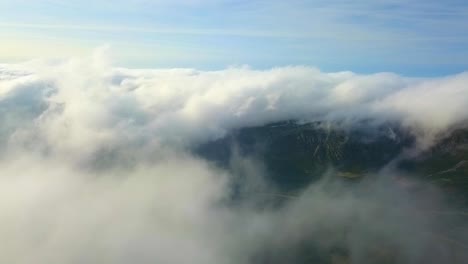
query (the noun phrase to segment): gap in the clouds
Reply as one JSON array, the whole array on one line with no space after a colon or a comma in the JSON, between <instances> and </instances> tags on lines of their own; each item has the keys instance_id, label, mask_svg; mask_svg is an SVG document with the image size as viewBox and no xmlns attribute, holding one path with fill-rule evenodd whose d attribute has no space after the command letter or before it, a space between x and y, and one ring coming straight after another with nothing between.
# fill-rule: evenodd
<instances>
[{"instance_id":1,"label":"gap in the clouds","mask_svg":"<svg viewBox=\"0 0 468 264\"><path fill-rule=\"evenodd\" d=\"M413 177L439 184L450 192L459 204L468 204L468 196L464 189L468 183L462 175L468 171L468 152L466 148L468 141L468 133L466 129L455 130L429 149L419 153L415 135L406 129L391 123L376 126L363 123L359 126L354 125L350 128L327 122L299 123L292 121L285 121L261 126L236 129L224 137L213 141L209 141L198 146L194 149L194 153L223 168L233 168L232 160L239 156L255 158L262 166L263 174L268 175L268 180L276 189L285 194L298 191L321 179L326 172L332 170L336 176L344 180L357 181L384 171L394 171L403 176L400 180L405 181L405 177Z\"/></svg>"}]
</instances>

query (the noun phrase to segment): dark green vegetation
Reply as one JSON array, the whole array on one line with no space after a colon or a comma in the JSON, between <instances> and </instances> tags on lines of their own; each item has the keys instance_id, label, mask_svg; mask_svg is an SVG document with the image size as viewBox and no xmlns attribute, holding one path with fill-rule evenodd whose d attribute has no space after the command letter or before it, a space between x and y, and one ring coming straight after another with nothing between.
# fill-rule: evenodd
<instances>
[{"instance_id":1,"label":"dark green vegetation","mask_svg":"<svg viewBox=\"0 0 468 264\"><path fill-rule=\"evenodd\" d=\"M322 123L300 124L290 121L258 127L244 128L233 132L226 137L203 145L197 150L201 155L222 165L226 165L230 158L234 149L244 155L254 155L265 163L270 178L283 189L299 188L317 179L328 169L332 167L338 170L344 176L352 178L370 170L377 170L386 164L400 153L405 144L409 144L410 138L399 139L393 138L385 133L369 134L362 131L347 131L333 128Z\"/></svg>"},{"instance_id":2,"label":"dark green vegetation","mask_svg":"<svg viewBox=\"0 0 468 264\"><path fill-rule=\"evenodd\" d=\"M257 127L243 128L235 131L220 139L199 146L196 151L199 155L215 162L220 166L227 167L234 152L239 152L243 156L253 156L262 161L266 168L268 177L281 189L287 191L300 188L318 179L329 169L334 169L340 177L350 179L358 179L367 174L375 173L390 166L403 174L408 174L422 178L464 194L468 194L468 161L468 130L457 130L446 136L429 149L415 155L407 155L414 152L416 147L414 136L397 126L362 127L358 129L349 129L320 122L304 124L289 121Z\"/></svg>"}]
</instances>

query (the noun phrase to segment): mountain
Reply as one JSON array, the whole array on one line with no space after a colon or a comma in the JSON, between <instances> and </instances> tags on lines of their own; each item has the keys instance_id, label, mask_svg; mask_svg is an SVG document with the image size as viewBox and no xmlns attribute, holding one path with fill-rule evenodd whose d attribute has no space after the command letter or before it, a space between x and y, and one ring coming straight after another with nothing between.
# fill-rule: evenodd
<instances>
[{"instance_id":1,"label":"mountain","mask_svg":"<svg viewBox=\"0 0 468 264\"><path fill-rule=\"evenodd\" d=\"M357 129L347 128L323 122L307 123L303 124L292 121L286 121L262 126L242 128L234 131L222 138L202 144L196 148L195 153L223 167L228 167L230 160L235 152L239 152L244 156L252 156L262 161L266 168L268 177L281 189L286 191L301 188L318 179L328 170L333 168L338 176L350 179L358 179L366 174L378 172L387 166L391 165L403 174L407 174L431 181L441 186L457 190L462 193L467 193L468 183L468 130L456 130L430 148L416 155L404 155L410 150L415 147L416 137L397 125L384 125L373 127L364 125Z\"/></svg>"}]
</instances>

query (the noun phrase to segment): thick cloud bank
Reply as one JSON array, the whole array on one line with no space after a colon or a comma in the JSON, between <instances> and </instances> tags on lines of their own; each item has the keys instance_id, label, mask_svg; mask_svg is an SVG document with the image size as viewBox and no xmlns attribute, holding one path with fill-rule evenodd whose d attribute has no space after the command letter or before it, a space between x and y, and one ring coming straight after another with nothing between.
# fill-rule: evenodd
<instances>
[{"instance_id":1,"label":"thick cloud bank","mask_svg":"<svg viewBox=\"0 0 468 264\"><path fill-rule=\"evenodd\" d=\"M468 73L433 79L408 78L389 73L360 75L349 72L327 73L308 67L288 67L259 71L243 68L206 72L188 69L148 70L112 69L102 57L96 55L88 59L72 60L63 63L47 64L37 62L23 65L0 65L0 92L2 115L4 137L18 139L22 134L22 140L34 136L54 151L76 151L84 145L96 150L107 144L113 146L131 141L159 144L168 143L186 146L198 142L222 136L230 129L290 119L310 121L317 120L332 120L350 124L364 120L375 122L397 122L427 136L436 136L445 131L465 124L468 119Z\"/></svg>"},{"instance_id":2,"label":"thick cloud bank","mask_svg":"<svg viewBox=\"0 0 468 264\"><path fill-rule=\"evenodd\" d=\"M440 192L428 186L416 198L384 177L352 187L325 179L280 206L254 195L239 204L230 202L229 185L239 169L249 177L249 187L260 194L271 192L259 165L246 157L239 157L233 170L218 169L187 151L194 145L220 137L232 129L291 119L310 121L317 120L335 121L350 126L363 121L373 123L396 122L418 135L422 145L428 145L448 131L465 125L468 118L468 73L433 79L408 78L389 73L360 75L349 72L327 73L308 67L285 67L262 71L240 68L206 72L189 69L141 70L113 68L99 55L88 58L51 63L34 62L18 65L0 65L0 190L0 262L5 263L227 263L293 263L307 244L318 251L310 259L319 258L323 252L330 252L335 259L346 253L353 263L371 263L382 257L403 263L433 263L464 262L466 256L454 255L452 248L436 231L454 219L440 220L426 211L444 209Z\"/></svg>"}]
</instances>

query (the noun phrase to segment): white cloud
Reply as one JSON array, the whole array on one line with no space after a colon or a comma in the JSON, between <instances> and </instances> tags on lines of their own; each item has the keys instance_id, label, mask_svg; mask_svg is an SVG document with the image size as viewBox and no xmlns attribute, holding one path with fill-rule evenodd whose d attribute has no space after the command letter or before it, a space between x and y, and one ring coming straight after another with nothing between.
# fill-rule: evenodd
<instances>
[{"instance_id":1,"label":"white cloud","mask_svg":"<svg viewBox=\"0 0 468 264\"><path fill-rule=\"evenodd\" d=\"M218 71L200 71L187 69L135 70L109 67L102 59L94 58L87 60L73 60L59 64L26 66L24 71L14 71L5 65L2 69L3 80L0 85L4 102L18 100L21 91L40 91L43 95L34 103L47 106L43 112L37 113L34 122L35 129L23 132L31 132L48 142L60 139L60 145L52 142L49 147L65 149L81 149L82 144L97 147L125 140L148 140L148 134L153 143L176 143L186 144L221 136L231 129L251 125L258 125L287 119L353 121L372 119L380 122L397 121L412 129L428 131L431 136L437 135L454 126L463 125L468 116L466 108L468 98L467 75L463 74L434 79L414 79L387 73L360 75L348 72L334 73L325 73L310 67L286 67L260 71L247 68L234 68ZM14 112L24 106L20 103L14 104L10 112ZM35 72L25 77L15 76L25 71Z\"/></svg>"},{"instance_id":2,"label":"white cloud","mask_svg":"<svg viewBox=\"0 0 468 264\"><path fill-rule=\"evenodd\" d=\"M310 67L287 67L261 71L244 68L237 68L208 72L186 69L137 70L110 67L102 55L54 63L37 62L21 65L1 65L0 70L0 119L2 148L0 158L0 241L3 246L0 263L248 263L267 256L293 258L295 246L309 240L328 251L337 243L340 228L349 234L343 242L350 249L353 260L361 264L369 246L381 241L388 241L405 263L414 263L434 253L434 260L445 260L446 247L436 247L429 233L442 222L417 210L419 201L411 200L404 189L384 178L349 191L346 187L325 181L312 187L281 209L265 206L260 210L255 197L237 206L228 205L230 172L212 166L184 151L191 145L221 136L232 129L287 119L343 121L373 120L377 122L396 121L414 131L425 131L431 138L457 126L467 124L468 75L464 74L436 79L413 79L387 73L360 75L348 72L324 73ZM249 193L270 191L261 180L261 170L254 161L241 157L233 164L248 177ZM429 209L439 209L437 193L430 190L418 197L431 201ZM406 237L409 231L415 234L410 238Z\"/></svg>"}]
</instances>

